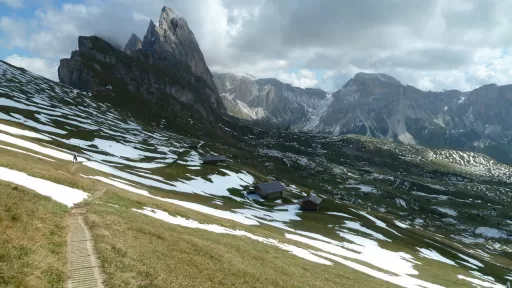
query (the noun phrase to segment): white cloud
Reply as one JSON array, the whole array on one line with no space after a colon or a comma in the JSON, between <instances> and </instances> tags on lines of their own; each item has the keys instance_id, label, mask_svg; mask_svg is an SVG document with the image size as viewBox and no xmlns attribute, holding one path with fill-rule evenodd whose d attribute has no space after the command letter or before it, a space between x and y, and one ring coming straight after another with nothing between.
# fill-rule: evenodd
<instances>
[{"instance_id":1,"label":"white cloud","mask_svg":"<svg viewBox=\"0 0 512 288\"><path fill-rule=\"evenodd\" d=\"M10 7L15 8L22 8L23 6L23 0L0 0L0 3L2 3Z\"/></svg>"},{"instance_id":2,"label":"white cloud","mask_svg":"<svg viewBox=\"0 0 512 288\"><path fill-rule=\"evenodd\" d=\"M78 35L97 35L122 47L133 32L142 38L146 31L149 19L158 20L161 8L166 4L184 17L195 35L211 70L222 72L249 73L259 77L274 77L291 84L304 87L315 86L331 91L338 89L358 71L388 73L405 84L411 84L423 89L471 89L490 82L501 84L512 83L510 69L512 62L507 52L512 45L512 38L502 37L512 33L512 23L506 12L512 10L512 2L507 0L485 1L443 0L426 2L421 4L403 4L398 11L394 0L332 1L328 0L308 1L249 0L245 1L225 0L145 0L83 0L83 3L65 3L60 6L45 6L37 11L32 19L0 17L0 31L5 32L0 42L4 47L27 49L35 58L48 59L52 62L69 55L76 48ZM312 76L306 72L285 73L293 68L320 73Z\"/></svg>"},{"instance_id":3,"label":"white cloud","mask_svg":"<svg viewBox=\"0 0 512 288\"><path fill-rule=\"evenodd\" d=\"M282 82L291 84L293 86L304 88L311 88L315 87L318 83L315 73L306 69L302 69L297 73L285 73L281 71L277 74L276 78Z\"/></svg>"},{"instance_id":4,"label":"white cloud","mask_svg":"<svg viewBox=\"0 0 512 288\"><path fill-rule=\"evenodd\" d=\"M281 59L264 59L255 63L246 63L242 62L237 65L226 65L210 66L210 70L217 72L227 72L237 74L241 74L248 73L255 76L259 78L276 78L276 76L279 71L286 70L289 66L289 62L285 60Z\"/></svg>"},{"instance_id":5,"label":"white cloud","mask_svg":"<svg viewBox=\"0 0 512 288\"><path fill-rule=\"evenodd\" d=\"M333 77L335 74L336 73L335 70L326 70L328 71L324 71L326 72L324 73L322 78L325 80Z\"/></svg>"},{"instance_id":6,"label":"white cloud","mask_svg":"<svg viewBox=\"0 0 512 288\"><path fill-rule=\"evenodd\" d=\"M15 55L8 56L4 61L16 66L21 67L30 71L34 73L55 81L58 81L57 72L58 67L58 63L44 59L35 57L32 58L28 57L22 57L18 55L14 54Z\"/></svg>"}]
</instances>

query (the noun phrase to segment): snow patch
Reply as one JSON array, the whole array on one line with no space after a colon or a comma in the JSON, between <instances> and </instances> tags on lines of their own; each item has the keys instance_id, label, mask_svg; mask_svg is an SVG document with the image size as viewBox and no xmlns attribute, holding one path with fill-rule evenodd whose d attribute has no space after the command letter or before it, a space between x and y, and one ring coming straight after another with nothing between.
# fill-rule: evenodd
<instances>
[{"instance_id":1,"label":"snow patch","mask_svg":"<svg viewBox=\"0 0 512 288\"><path fill-rule=\"evenodd\" d=\"M505 288L503 287L505 286L494 283L492 283L488 282L473 278L468 277L461 275L456 276L460 279L466 280L474 284L479 285L483 287L496 288ZM479 287L478 285L477 287Z\"/></svg>"},{"instance_id":2,"label":"snow patch","mask_svg":"<svg viewBox=\"0 0 512 288\"><path fill-rule=\"evenodd\" d=\"M456 263L451 260L444 257L434 250L432 249L420 248L416 248L420 251L419 254L423 257L429 258L435 260L446 263L451 265L458 266Z\"/></svg>"},{"instance_id":3,"label":"snow patch","mask_svg":"<svg viewBox=\"0 0 512 288\"><path fill-rule=\"evenodd\" d=\"M53 162L54 160L38 155L21 150L5 146L1 145L0 144L0 148L6 149L29 155L42 159L46 160L51 161Z\"/></svg>"},{"instance_id":4,"label":"snow patch","mask_svg":"<svg viewBox=\"0 0 512 288\"><path fill-rule=\"evenodd\" d=\"M358 185L346 185L343 187L352 188L358 188L361 192L368 193L377 193L376 189L372 187L360 184Z\"/></svg>"},{"instance_id":5,"label":"snow patch","mask_svg":"<svg viewBox=\"0 0 512 288\"><path fill-rule=\"evenodd\" d=\"M88 194L80 190L72 188L45 180L39 178L33 177L21 172L2 167L0 167L0 180L10 182L27 188L35 191L40 194L48 197L69 207L71 207L87 198Z\"/></svg>"},{"instance_id":6,"label":"snow patch","mask_svg":"<svg viewBox=\"0 0 512 288\"><path fill-rule=\"evenodd\" d=\"M406 224L402 222L396 220L394 221L397 226L406 229L404 228L409 228L411 227Z\"/></svg>"},{"instance_id":7,"label":"snow patch","mask_svg":"<svg viewBox=\"0 0 512 288\"><path fill-rule=\"evenodd\" d=\"M457 212L454 210L450 208L444 207L436 207L438 206L434 207L435 208L439 211L452 216L457 216Z\"/></svg>"},{"instance_id":8,"label":"snow patch","mask_svg":"<svg viewBox=\"0 0 512 288\"><path fill-rule=\"evenodd\" d=\"M41 139L46 140L51 140L51 139L38 133L33 132L25 130L20 129L2 124L0 124L0 130L13 134L18 135Z\"/></svg>"},{"instance_id":9,"label":"snow patch","mask_svg":"<svg viewBox=\"0 0 512 288\"><path fill-rule=\"evenodd\" d=\"M474 232L485 237L492 238L509 238L505 232L504 231L493 228L487 227L477 227Z\"/></svg>"},{"instance_id":10,"label":"snow patch","mask_svg":"<svg viewBox=\"0 0 512 288\"><path fill-rule=\"evenodd\" d=\"M194 203L167 198L157 197L150 194L145 190L139 189L125 184L117 181L99 176L89 176L81 175L81 176L94 179L110 184L119 188L149 197L191 209L196 211L231 220L247 225L258 225L260 224L256 221L248 218L242 215L233 213L232 212L215 209L210 207Z\"/></svg>"},{"instance_id":11,"label":"snow patch","mask_svg":"<svg viewBox=\"0 0 512 288\"><path fill-rule=\"evenodd\" d=\"M391 241L391 240L380 234L362 226L360 223L352 221L345 221L345 223L343 226L353 229L357 230L370 235L380 240Z\"/></svg>"},{"instance_id":12,"label":"snow patch","mask_svg":"<svg viewBox=\"0 0 512 288\"><path fill-rule=\"evenodd\" d=\"M326 214L341 216L349 218L354 218L354 217L347 214L342 213L338 212L326 212Z\"/></svg>"}]
</instances>

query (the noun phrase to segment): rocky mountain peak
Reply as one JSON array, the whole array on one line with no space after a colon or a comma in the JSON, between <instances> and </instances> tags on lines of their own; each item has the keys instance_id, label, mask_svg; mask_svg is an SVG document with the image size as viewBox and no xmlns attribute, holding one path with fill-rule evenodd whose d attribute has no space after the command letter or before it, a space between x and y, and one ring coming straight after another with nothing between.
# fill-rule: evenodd
<instances>
[{"instance_id":1,"label":"rocky mountain peak","mask_svg":"<svg viewBox=\"0 0 512 288\"><path fill-rule=\"evenodd\" d=\"M344 85L343 88L358 86L360 86L364 83L370 84L372 86L383 84L388 84L403 85L398 80L391 76L383 73L371 73L359 72Z\"/></svg>"},{"instance_id":2,"label":"rocky mountain peak","mask_svg":"<svg viewBox=\"0 0 512 288\"><path fill-rule=\"evenodd\" d=\"M214 83L213 78L194 35L183 18L177 16L171 8L163 7L158 27L153 21L149 21L149 26L142 42L134 33L125 46L124 52L98 37L79 37L79 50L72 52L70 58L61 60L59 68L59 80L65 84L90 93L103 93L105 87L109 86L116 91L123 91L119 94L129 94L134 97L140 97L149 103L154 104L159 103L160 113L165 114L183 103L187 104L198 110L202 115L210 119L226 112L225 107Z\"/></svg>"},{"instance_id":3,"label":"rocky mountain peak","mask_svg":"<svg viewBox=\"0 0 512 288\"><path fill-rule=\"evenodd\" d=\"M170 8L165 6L162 9L161 14L159 20L159 28L163 29L167 29L169 31L175 30L176 28L175 24L176 25L179 19L177 18L179 18L176 12Z\"/></svg>"},{"instance_id":4,"label":"rocky mountain peak","mask_svg":"<svg viewBox=\"0 0 512 288\"><path fill-rule=\"evenodd\" d=\"M184 69L188 69L195 75L201 77L213 88L215 87L212 75L207 65L198 43L193 33L190 29L185 19L178 16L175 11L167 7L163 7L158 26L151 20L149 26L143 40L142 45L143 51L151 54L152 61L161 63L166 62L173 66L179 65Z\"/></svg>"},{"instance_id":5,"label":"rocky mountain peak","mask_svg":"<svg viewBox=\"0 0 512 288\"><path fill-rule=\"evenodd\" d=\"M93 43L92 42L92 37L80 36L78 38L78 47L79 51L87 51L94 47Z\"/></svg>"},{"instance_id":6,"label":"rocky mountain peak","mask_svg":"<svg viewBox=\"0 0 512 288\"><path fill-rule=\"evenodd\" d=\"M130 55L132 54L136 51L140 49L142 49L142 41L136 34L132 34L129 40L126 44L123 50L126 53Z\"/></svg>"}]
</instances>

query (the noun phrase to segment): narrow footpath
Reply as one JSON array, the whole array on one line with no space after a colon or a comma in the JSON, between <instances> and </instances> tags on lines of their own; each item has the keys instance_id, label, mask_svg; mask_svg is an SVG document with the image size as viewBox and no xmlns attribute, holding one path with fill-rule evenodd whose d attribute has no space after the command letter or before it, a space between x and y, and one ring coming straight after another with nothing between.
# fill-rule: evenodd
<instances>
[{"instance_id":1,"label":"narrow footpath","mask_svg":"<svg viewBox=\"0 0 512 288\"><path fill-rule=\"evenodd\" d=\"M68 262L69 280L67 286L69 288L103 288L102 279L102 275L100 269L100 264L96 257L93 246L93 240L89 231L84 223L83 216L86 212L86 208L74 208L71 212L69 218L70 231L68 238Z\"/></svg>"}]
</instances>

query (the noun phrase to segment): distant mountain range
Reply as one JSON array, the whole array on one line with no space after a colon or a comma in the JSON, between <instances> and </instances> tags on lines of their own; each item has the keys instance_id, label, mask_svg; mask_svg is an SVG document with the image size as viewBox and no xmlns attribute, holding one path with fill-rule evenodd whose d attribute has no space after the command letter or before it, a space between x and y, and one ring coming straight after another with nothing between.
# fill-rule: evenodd
<instances>
[{"instance_id":1,"label":"distant mountain range","mask_svg":"<svg viewBox=\"0 0 512 288\"><path fill-rule=\"evenodd\" d=\"M493 84L483 86L471 91L446 90L442 92L422 91L410 85L404 85L394 78L385 74L358 73L340 89L331 95L319 89L304 89L285 84L275 79L256 79L245 76L222 73L214 73L215 82L221 96L230 114L242 118L269 122L298 131L302 131L332 135L357 134L398 141L407 144L418 144L433 148L445 148L481 152L507 163L512 163L512 121L512 85L500 86Z\"/></svg>"}]
</instances>

